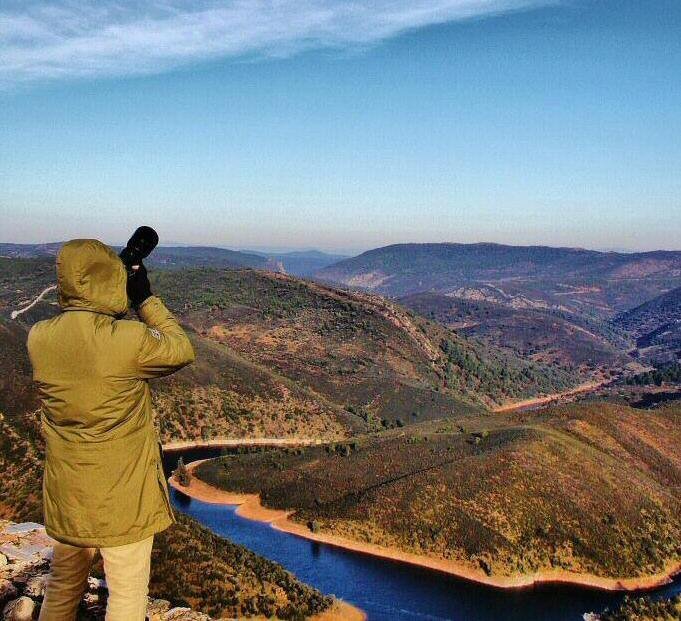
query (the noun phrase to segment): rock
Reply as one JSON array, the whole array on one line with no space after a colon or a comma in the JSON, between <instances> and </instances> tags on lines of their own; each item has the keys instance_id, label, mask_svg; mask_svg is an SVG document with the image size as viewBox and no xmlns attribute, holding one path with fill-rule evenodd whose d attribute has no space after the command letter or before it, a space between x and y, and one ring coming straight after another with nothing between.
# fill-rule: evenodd
<instances>
[{"instance_id":1,"label":"rock","mask_svg":"<svg viewBox=\"0 0 681 621\"><path fill-rule=\"evenodd\" d=\"M31 561L16 560L9 565L9 576L16 585L25 585L31 577L41 574L48 568L48 564L39 559Z\"/></svg>"},{"instance_id":2,"label":"rock","mask_svg":"<svg viewBox=\"0 0 681 621\"><path fill-rule=\"evenodd\" d=\"M32 621L37 612L38 607L34 599L39 601L44 596L47 583L54 541L47 536L43 527L36 523L13 524L0 520L0 621ZM146 618L152 621L213 621L210 616L182 607L171 608L171 604L166 600L149 598ZM87 590L81 602L79 618L92 620L104 618L108 594L105 580L89 577Z\"/></svg>"},{"instance_id":3,"label":"rock","mask_svg":"<svg viewBox=\"0 0 681 621\"><path fill-rule=\"evenodd\" d=\"M19 598L11 601L5 606L3 613L3 621L32 621L35 607L35 602L28 597L23 596Z\"/></svg>"},{"instance_id":4,"label":"rock","mask_svg":"<svg viewBox=\"0 0 681 621\"><path fill-rule=\"evenodd\" d=\"M170 602L166 600L160 599L152 599L150 598L147 605L147 619L150 621L162 621L163 618L163 614L167 612L170 608Z\"/></svg>"},{"instance_id":5,"label":"rock","mask_svg":"<svg viewBox=\"0 0 681 621\"><path fill-rule=\"evenodd\" d=\"M41 598L44 596L47 583L48 574L42 574L28 578L24 590L24 595L34 598Z\"/></svg>"},{"instance_id":6,"label":"rock","mask_svg":"<svg viewBox=\"0 0 681 621\"><path fill-rule=\"evenodd\" d=\"M103 619L106 611L106 597L102 597L98 594L92 593L86 593L83 598L81 605L89 613L90 617L97 619Z\"/></svg>"},{"instance_id":7,"label":"rock","mask_svg":"<svg viewBox=\"0 0 681 621\"><path fill-rule=\"evenodd\" d=\"M88 591L97 591L100 589L107 589L105 580L96 578L92 576L88 576Z\"/></svg>"},{"instance_id":8,"label":"rock","mask_svg":"<svg viewBox=\"0 0 681 621\"><path fill-rule=\"evenodd\" d=\"M4 579L0 579L0 604L1 604L12 598L16 597L17 593L17 589L11 581L3 578Z\"/></svg>"},{"instance_id":9,"label":"rock","mask_svg":"<svg viewBox=\"0 0 681 621\"><path fill-rule=\"evenodd\" d=\"M170 610L161 616L162 621L211 621L211 618L207 615L193 611L189 608L182 608L178 607Z\"/></svg>"},{"instance_id":10,"label":"rock","mask_svg":"<svg viewBox=\"0 0 681 621\"><path fill-rule=\"evenodd\" d=\"M3 534L10 534L23 535L38 530L44 530L44 526L41 524L33 522L27 522L23 523L13 523L5 527L2 531Z\"/></svg>"}]
</instances>

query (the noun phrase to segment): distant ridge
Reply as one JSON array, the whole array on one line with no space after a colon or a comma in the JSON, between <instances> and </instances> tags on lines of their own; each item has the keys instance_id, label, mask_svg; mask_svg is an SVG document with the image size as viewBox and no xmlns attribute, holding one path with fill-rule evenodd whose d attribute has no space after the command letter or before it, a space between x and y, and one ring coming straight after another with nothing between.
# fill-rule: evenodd
<instances>
[{"instance_id":1,"label":"distant ridge","mask_svg":"<svg viewBox=\"0 0 681 621\"><path fill-rule=\"evenodd\" d=\"M149 258L148 263L151 266L170 268L193 267L249 267L261 269L267 269L268 265L267 259L260 255L208 246L159 246ZM41 244L28 244L0 243L0 256L15 258L31 258L56 255L64 241Z\"/></svg>"},{"instance_id":2,"label":"distant ridge","mask_svg":"<svg viewBox=\"0 0 681 621\"><path fill-rule=\"evenodd\" d=\"M561 248L545 246L514 246L491 243L462 244L458 243L394 244L372 250L317 271L315 275L318 279L364 289L391 296L401 296L430 291L463 297L482 299L499 294L507 303L570 310L584 310L585 305L592 307L595 314L610 316L639 304L669 288L681 285L681 251L655 251L639 253L602 252L577 248ZM482 287L488 287L488 291L477 291Z\"/></svg>"},{"instance_id":3,"label":"distant ridge","mask_svg":"<svg viewBox=\"0 0 681 621\"><path fill-rule=\"evenodd\" d=\"M242 252L251 253L266 258L270 265L275 265L281 268L272 271L283 271L288 274L296 276L309 276L321 269L348 258L346 255L332 254L312 249L314 250L306 250L283 252L270 252L245 250Z\"/></svg>"}]
</instances>

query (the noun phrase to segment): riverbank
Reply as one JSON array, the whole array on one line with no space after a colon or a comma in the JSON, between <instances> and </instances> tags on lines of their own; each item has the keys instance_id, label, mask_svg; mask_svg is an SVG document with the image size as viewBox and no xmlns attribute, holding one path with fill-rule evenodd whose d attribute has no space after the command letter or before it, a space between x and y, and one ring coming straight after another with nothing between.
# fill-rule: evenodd
<instances>
[{"instance_id":1,"label":"riverbank","mask_svg":"<svg viewBox=\"0 0 681 621\"><path fill-rule=\"evenodd\" d=\"M432 569L485 585L501 588L520 588L545 583L559 583L577 585L611 591L649 590L669 583L674 575L681 573L681 563L677 563L658 574L650 576L623 578L608 578L587 574L579 574L562 570L549 570L530 575L502 576L488 576L483 572L459 562L434 558L407 552L401 550L353 540L326 533L313 533L305 526L289 519L293 511L275 510L262 506L258 494L237 494L217 489L192 475L189 487L182 487L171 476L169 482L174 488L190 497L204 502L217 504L238 505L236 513L242 517L270 524L274 528L303 538L362 553ZM204 460L199 460L187 465L190 472Z\"/></svg>"},{"instance_id":2,"label":"riverbank","mask_svg":"<svg viewBox=\"0 0 681 621\"><path fill-rule=\"evenodd\" d=\"M336 603L329 609L310 618L310 621L366 621L367 617L366 613L360 609L342 600L336 600Z\"/></svg>"},{"instance_id":3,"label":"riverbank","mask_svg":"<svg viewBox=\"0 0 681 621\"><path fill-rule=\"evenodd\" d=\"M295 437L287 438L247 438L220 437L207 440L179 440L167 442L162 445L164 451L172 451L192 449L196 448L223 447L229 448L243 446L305 446L321 444L331 440L324 440L316 438L299 438Z\"/></svg>"},{"instance_id":4,"label":"riverbank","mask_svg":"<svg viewBox=\"0 0 681 621\"><path fill-rule=\"evenodd\" d=\"M192 475L189 488L181 486L172 476L167 480L172 487L194 499L215 504L238 505L237 514L245 518L272 524L289 516L289 512L269 509L262 505L257 495L234 494L222 491L207 484L196 477ZM365 621L367 617L364 611L342 600L336 600L335 604L329 609L312 617L310 621ZM194 468L205 460L197 460L187 465L187 469L191 474Z\"/></svg>"}]
</instances>

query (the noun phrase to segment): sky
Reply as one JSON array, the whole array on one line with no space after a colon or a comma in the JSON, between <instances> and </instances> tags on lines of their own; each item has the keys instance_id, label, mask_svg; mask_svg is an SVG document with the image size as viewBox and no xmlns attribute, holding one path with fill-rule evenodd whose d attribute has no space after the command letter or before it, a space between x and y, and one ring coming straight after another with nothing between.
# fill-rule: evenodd
<instances>
[{"instance_id":1,"label":"sky","mask_svg":"<svg viewBox=\"0 0 681 621\"><path fill-rule=\"evenodd\" d=\"M0 4L0 242L42 242L89 236L120 243L141 223L155 227L164 243L216 245L235 248L312 248L349 253L398 242L491 242L634 250L681 249L681 6L680 0L252 0L3 0Z\"/></svg>"}]
</instances>

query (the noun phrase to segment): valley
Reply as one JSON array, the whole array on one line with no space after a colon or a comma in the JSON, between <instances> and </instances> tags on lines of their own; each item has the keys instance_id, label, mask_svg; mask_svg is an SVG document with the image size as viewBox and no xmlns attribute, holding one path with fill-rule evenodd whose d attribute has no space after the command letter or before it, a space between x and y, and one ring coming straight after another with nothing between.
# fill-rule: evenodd
<instances>
[{"instance_id":1,"label":"valley","mask_svg":"<svg viewBox=\"0 0 681 621\"><path fill-rule=\"evenodd\" d=\"M256 517L286 516L279 528L309 538L445 571L488 585L515 586L544 580L616 588L652 586L677 568L681 559L680 487L678 375L673 364L679 350L674 335L677 273L675 253L652 253L654 257L601 257L556 249L547 265L513 259L508 266L487 265L478 248L476 263L486 269L484 285L449 275L446 286L418 290L400 262L399 286L371 286L306 279L267 270L267 263L212 249L159 252L151 283L186 328L198 356L195 364L170 378L152 382L159 436L169 451L216 450L222 457L193 466L194 480L228 492L234 503L243 493L261 503L248 505ZM24 339L32 324L57 312L54 292L14 321L10 311L27 304L54 280L54 247L0 256L0 468L13 485L0 488L0 519L41 521L42 438ZM187 517L157 541L154 594L211 614L274 615L284 619L319 613L335 605L332 600L254 556L243 573L244 553ZM589 271L590 284L564 286L566 273L550 278L553 269ZM180 562L191 546L203 551L197 569ZM606 284L589 265L609 266ZM207 570L221 585L201 580ZM411 270L415 275L420 265L417 252Z\"/></svg>"}]
</instances>

